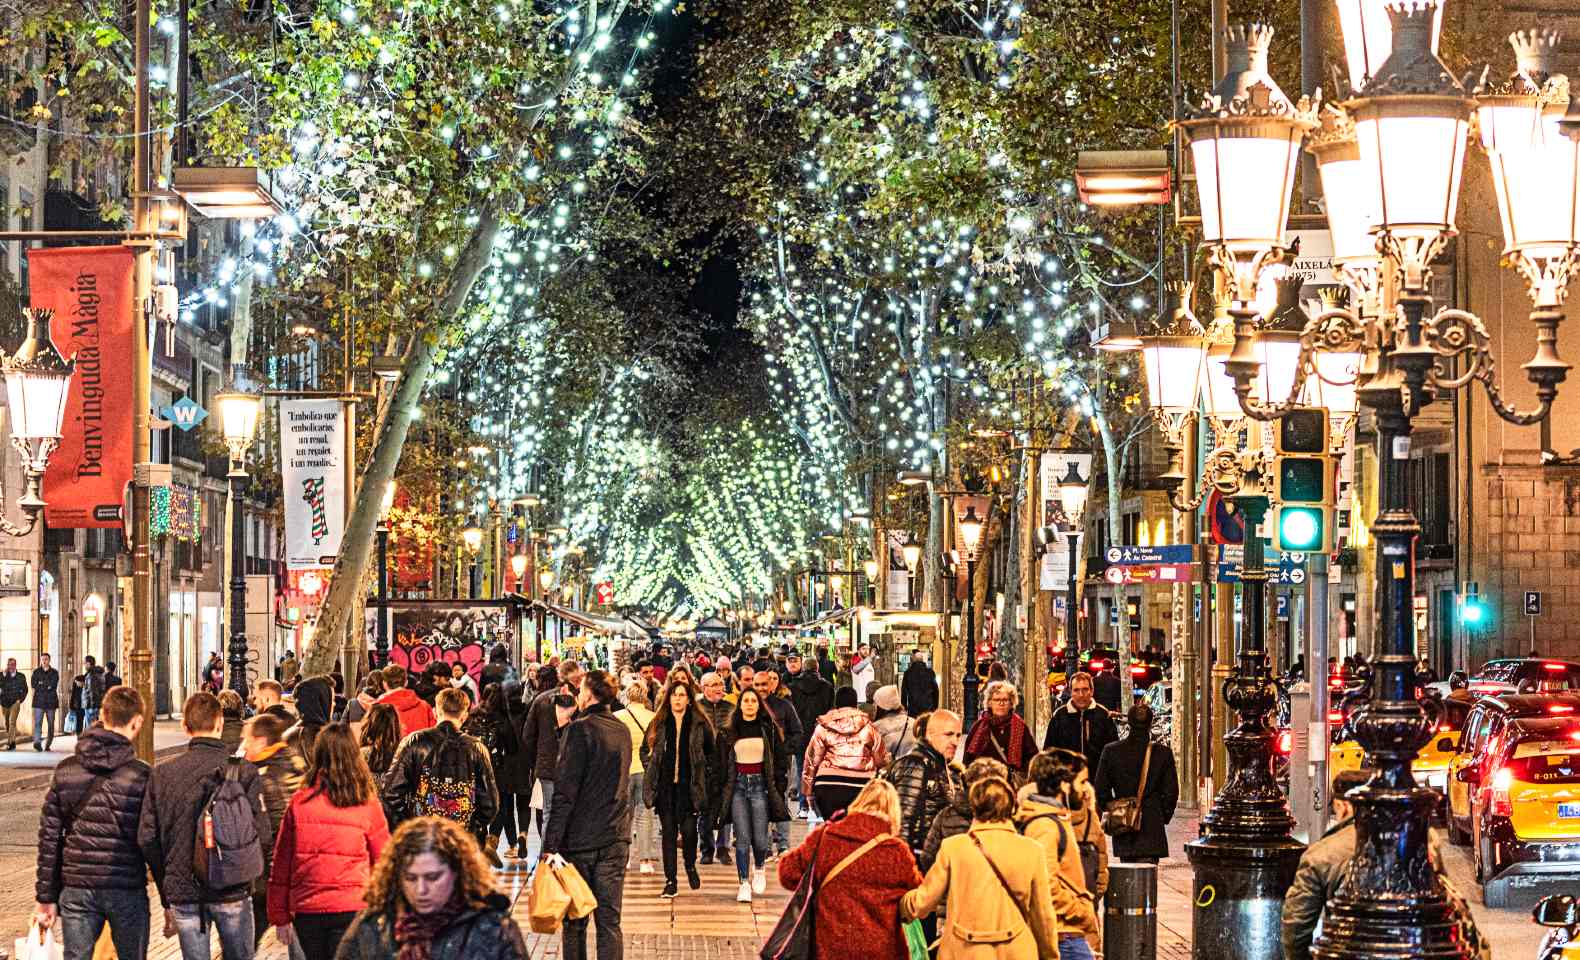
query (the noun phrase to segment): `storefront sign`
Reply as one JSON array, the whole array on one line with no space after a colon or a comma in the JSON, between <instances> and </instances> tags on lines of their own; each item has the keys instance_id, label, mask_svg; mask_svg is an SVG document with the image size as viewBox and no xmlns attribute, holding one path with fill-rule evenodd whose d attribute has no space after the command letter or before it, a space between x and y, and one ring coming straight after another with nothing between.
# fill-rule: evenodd
<instances>
[{"instance_id":1,"label":"storefront sign","mask_svg":"<svg viewBox=\"0 0 1580 960\"><path fill-rule=\"evenodd\" d=\"M28 249L32 308L52 310L51 339L63 356L75 359L75 372L70 383L60 444L51 456L44 476L45 520L53 528L119 528L124 490L132 478L132 402L133 366L128 360L132 353L134 252L122 245L72 248Z\"/></svg>"}]
</instances>

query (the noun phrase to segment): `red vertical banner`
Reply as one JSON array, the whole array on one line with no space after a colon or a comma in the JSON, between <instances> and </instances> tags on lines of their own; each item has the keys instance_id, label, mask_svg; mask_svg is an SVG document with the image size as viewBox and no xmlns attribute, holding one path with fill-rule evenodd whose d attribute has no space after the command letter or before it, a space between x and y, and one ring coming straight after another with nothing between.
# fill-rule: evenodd
<instances>
[{"instance_id":1,"label":"red vertical banner","mask_svg":"<svg viewBox=\"0 0 1580 960\"><path fill-rule=\"evenodd\" d=\"M50 457L44 480L45 522L56 528L119 527L125 486L131 481L134 420L133 393L134 251L122 246L27 249L31 307L54 310L51 333L54 344L64 357L75 357L75 372L69 390L60 445Z\"/></svg>"}]
</instances>

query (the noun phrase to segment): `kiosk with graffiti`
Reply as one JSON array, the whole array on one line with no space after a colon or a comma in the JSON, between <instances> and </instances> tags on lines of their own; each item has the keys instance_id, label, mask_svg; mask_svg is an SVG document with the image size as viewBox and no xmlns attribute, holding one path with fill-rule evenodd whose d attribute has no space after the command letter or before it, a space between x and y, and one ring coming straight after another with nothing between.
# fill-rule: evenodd
<instances>
[{"instance_id":1,"label":"kiosk with graffiti","mask_svg":"<svg viewBox=\"0 0 1580 960\"><path fill-rule=\"evenodd\" d=\"M503 606L446 603L442 605L391 603L389 663L402 665L413 673L423 673L433 662L460 663L474 680L479 679L492 643L511 638L509 610ZM377 611L369 607L366 623L369 650L374 647Z\"/></svg>"}]
</instances>

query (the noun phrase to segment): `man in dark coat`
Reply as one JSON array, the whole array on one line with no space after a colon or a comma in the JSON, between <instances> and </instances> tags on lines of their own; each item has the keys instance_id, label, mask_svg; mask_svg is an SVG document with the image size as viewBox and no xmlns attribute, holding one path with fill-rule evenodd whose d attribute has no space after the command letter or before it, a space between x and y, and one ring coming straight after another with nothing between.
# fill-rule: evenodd
<instances>
[{"instance_id":1,"label":"man in dark coat","mask_svg":"<svg viewBox=\"0 0 1580 960\"><path fill-rule=\"evenodd\" d=\"M18 670L15 658L7 659L5 670L0 673L0 707L3 711L9 750L16 750L17 722L22 703L27 698L29 687L28 681Z\"/></svg>"},{"instance_id":2,"label":"man in dark coat","mask_svg":"<svg viewBox=\"0 0 1580 960\"><path fill-rule=\"evenodd\" d=\"M1091 675L1080 671L1071 680L1069 701L1055 708L1045 732L1043 748L1060 748L1080 753L1087 758L1088 770L1096 770L1105 748L1118 739L1118 728L1107 708L1094 702L1094 687Z\"/></svg>"},{"instance_id":3,"label":"man in dark coat","mask_svg":"<svg viewBox=\"0 0 1580 960\"><path fill-rule=\"evenodd\" d=\"M1093 691L1093 699L1101 706L1110 711L1119 712L1121 708L1122 686L1117 669L1101 670L1091 680Z\"/></svg>"},{"instance_id":4,"label":"man in dark coat","mask_svg":"<svg viewBox=\"0 0 1580 960\"><path fill-rule=\"evenodd\" d=\"M515 679L515 672L509 662L509 647L503 642L497 642L491 649L488 662L482 670L479 693L486 690L489 685L502 684Z\"/></svg>"},{"instance_id":5,"label":"man in dark coat","mask_svg":"<svg viewBox=\"0 0 1580 960\"><path fill-rule=\"evenodd\" d=\"M159 764L152 772L139 821L138 840L145 860L152 871L165 909L164 935L179 935L183 960L209 960L212 926L217 927L226 957L252 955L253 931L250 883L213 891L195 874L193 853L199 818L212 790L214 774L223 772L231 753L220 738L224 717L217 697L201 691L188 697L182 708L182 725L191 738L186 751ZM240 760L238 778L250 807L255 811L255 829L259 839L270 835L270 823L261 799L262 781L254 764Z\"/></svg>"},{"instance_id":6,"label":"man in dark coat","mask_svg":"<svg viewBox=\"0 0 1580 960\"><path fill-rule=\"evenodd\" d=\"M84 957L92 954L106 921L118 956L145 957L149 940L149 905L146 888L146 866L137 835L151 768L135 757L135 740L144 722L142 697L130 687L116 687L106 695L102 705L102 724L78 737L74 754L57 766L41 812L37 861L36 916L45 928L60 914L65 956Z\"/></svg>"},{"instance_id":7,"label":"man in dark coat","mask_svg":"<svg viewBox=\"0 0 1580 960\"><path fill-rule=\"evenodd\" d=\"M760 698L773 714L785 734L785 741L795 763L790 782L795 783L799 778L800 758L805 747L804 732L797 713L787 694L779 684L779 675L767 661L759 661L759 668L754 673L753 681ZM770 834L775 856L781 855L789 850L789 821L770 821Z\"/></svg>"},{"instance_id":8,"label":"man in dark coat","mask_svg":"<svg viewBox=\"0 0 1580 960\"><path fill-rule=\"evenodd\" d=\"M562 660L557 669L560 686L538 693L528 709L520 734L521 751L541 789L543 822L547 823L552 811L558 765L559 738L555 698L562 695L574 695L580 688L583 671L581 666L576 660Z\"/></svg>"},{"instance_id":9,"label":"man in dark coat","mask_svg":"<svg viewBox=\"0 0 1580 960\"><path fill-rule=\"evenodd\" d=\"M1178 802L1179 786L1174 757L1168 745L1153 742L1150 737L1153 712L1149 705L1144 702L1133 705L1128 714L1129 736L1110 745L1103 752L1093 783L1100 811L1115 799L1136 797L1140 789L1142 814L1140 831L1112 837L1114 856L1126 862L1154 862L1169 855L1165 826L1173 817ZM1146 768L1145 790L1140 788L1143 764Z\"/></svg>"},{"instance_id":10,"label":"man in dark coat","mask_svg":"<svg viewBox=\"0 0 1580 960\"><path fill-rule=\"evenodd\" d=\"M85 657L86 669L83 676L84 683L82 697L83 721L83 729L92 726L98 716L103 698L108 689L105 680L106 673L98 664L92 655Z\"/></svg>"},{"instance_id":11,"label":"man in dark coat","mask_svg":"<svg viewBox=\"0 0 1580 960\"><path fill-rule=\"evenodd\" d=\"M598 669L581 677L577 703L582 714L565 728L555 777L557 798L543 835L543 858L558 854L572 864L591 888L597 903L591 919L595 927L598 960L622 960L624 944L620 923L625 873L631 837L632 819L630 800L631 733L625 724L611 715L617 692L613 677ZM566 960L586 960L586 930L589 918L565 920L560 954Z\"/></svg>"},{"instance_id":12,"label":"man in dark coat","mask_svg":"<svg viewBox=\"0 0 1580 960\"><path fill-rule=\"evenodd\" d=\"M40 655L39 666L32 671L30 680L33 696L33 743L36 751L51 750L55 730L56 714L60 705L59 699L60 673L51 666L51 657L48 653ZM49 732L46 739L42 733L46 724Z\"/></svg>"},{"instance_id":13,"label":"man in dark coat","mask_svg":"<svg viewBox=\"0 0 1580 960\"><path fill-rule=\"evenodd\" d=\"M817 651L817 669L820 675L832 685L836 679L838 671L835 661L831 658L827 647L819 647Z\"/></svg>"},{"instance_id":14,"label":"man in dark coat","mask_svg":"<svg viewBox=\"0 0 1580 960\"><path fill-rule=\"evenodd\" d=\"M815 669L802 668L799 656L792 654L788 662L793 678L788 685L789 698L803 731L815 729L818 718L834 707L834 687ZM793 755L790 773L792 796L798 797L801 815L808 811L809 797L799 795L799 769L804 743L797 745Z\"/></svg>"},{"instance_id":15,"label":"man in dark coat","mask_svg":"<svg viewBox=\"0 0 1580 960\"><path fill-rule=\"evenodd\" d=\"M918 651L912 658L901 680L901 697L904 710L912 717L918 717L937 708L939 691L936 676L928 664L924 652Z\"/></svg>"},{"instance_id":16,"label":"man in dark coat","mask_svg":"<svg viewBox=\"0 0 1580 960\"><path fill-rule=\"evenodd\" d=\"M393 812L398 821L425 815L444 815L461 823L478 839L481 849L497 869L503 865L496 849L484 842L498 809L498 793L488 749L477 739L461 732L470 708L466 692L454 687L440 691L436 698L438 724L404 738L381 782L381 796L385 809Z\"/></svg>"},{"instance_id":17,"label":"man in dark coat","mask_svg":"<svg viewBox=\"0 0 1580 960\"><path fill-rule=\"evenodd\" d=\"M271 852L290 801L302 784L307 770L307 763L298 749L286 741L287 723L273 714L261 713L248 720L243 727L241 746L244 756L260 770L262 800L269 817L270 833L264 838L264 849ZM273 857L265 855L263 873L253 887L254 947L259 943L270 925L267 918L267 882Z\"/></svg>"}]
</instances>

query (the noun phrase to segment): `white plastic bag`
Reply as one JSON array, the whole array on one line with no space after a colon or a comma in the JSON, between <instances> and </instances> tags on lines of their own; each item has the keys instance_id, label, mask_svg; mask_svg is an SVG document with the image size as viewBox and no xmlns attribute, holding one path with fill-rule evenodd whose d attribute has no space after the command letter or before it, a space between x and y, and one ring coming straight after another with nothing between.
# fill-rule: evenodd
<instances>
[{"instance_id":1,"label":"white plastic bag","mask_svg":"<svg viewBox=\"0 0 1580 960\"><path fill-rule=\"evenodd\" d=\"M14 960L63 960L63 948L55 939L52 928L40 928L35 920L31 924L27 935L16 940L14 944Z\"/></svg>"},{"instance_id":2,"label":"white plastic bag","mask_svg":"<svg viewBox=\"0 0 1580 960\"><path fill-rule=\"evenodd\" d=\"M542 781L534 778L533 787L530 797L529 804L529 809L540 811L544 810Z\"/></svg>"}]
</instances>

